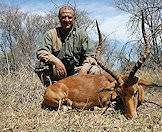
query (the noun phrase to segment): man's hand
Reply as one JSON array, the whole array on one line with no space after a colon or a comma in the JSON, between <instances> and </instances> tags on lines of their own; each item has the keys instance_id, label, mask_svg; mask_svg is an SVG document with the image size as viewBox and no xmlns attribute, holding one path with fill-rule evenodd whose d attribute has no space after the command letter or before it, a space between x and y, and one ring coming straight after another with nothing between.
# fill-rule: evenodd
<instances>
[{"instance_id":1,"label":"man's hand","mask_svg":"<svg viewBox=\"0 0 162 132\"><path fill-rule=\"evenodd\" d=\"M54 67L58 75L58 76L63 77L63 78L67 76L67 74L66 69L64 65L61 61L61 60L55 57L55 60L53 62L55 67Z\"/></svg>"}]
</instances>

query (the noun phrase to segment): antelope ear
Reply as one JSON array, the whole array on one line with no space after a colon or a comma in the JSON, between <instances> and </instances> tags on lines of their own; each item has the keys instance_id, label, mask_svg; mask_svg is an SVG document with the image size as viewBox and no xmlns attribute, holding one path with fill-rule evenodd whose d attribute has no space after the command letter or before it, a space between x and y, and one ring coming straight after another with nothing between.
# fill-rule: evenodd
<instances>
[{"instance_id":1,"label":"antelope ear","mask_svg":"<svg viewBox=\"0 0 162 132\"><path fill-rule=\"evenodd\" d=\"M139 101L139 105L144 102L144 91L143 87L139 85L138 90L139 88L139 95L138 99Z\"/></svg>"},{"instance_id":2,"label":"antelope ear","mask_svg":"<svg viewBox=\"0 0 162 132\"><path fill-rule=\"evenodd\" d=\"M134 76L132 80L132 83L135 84L138 82L139 78L135 76Z\"/></svg>"},{"instance_id":3,"label":"antelope ear","mask_svg":"<svg viewBox=\"0 0 162 132\"><path fill-rule=\"evenodd\" d=\"M137 83L139 79L138 77L134 76L128 84L128 86L131 86Z\"/></svg>"}]
</instances>

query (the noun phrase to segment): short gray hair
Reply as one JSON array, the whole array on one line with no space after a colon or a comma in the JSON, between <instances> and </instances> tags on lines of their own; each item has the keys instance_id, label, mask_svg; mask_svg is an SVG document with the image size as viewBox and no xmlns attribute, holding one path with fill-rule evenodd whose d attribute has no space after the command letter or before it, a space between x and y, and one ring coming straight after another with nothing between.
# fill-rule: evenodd
<instances>
[{"instance_id":1,"label":"short gray hair","mask_svg":"<svg viewBox=\"0 0 162 132\"><path fill-rule=\"evenodd\" d=\"M72 6L68 5L65 5L63 6L59 9L59 17L61 13L61 12L66 9L68 10L72 10L74 13L75 16L75 10Z\"/></svg>"}]
</instances>

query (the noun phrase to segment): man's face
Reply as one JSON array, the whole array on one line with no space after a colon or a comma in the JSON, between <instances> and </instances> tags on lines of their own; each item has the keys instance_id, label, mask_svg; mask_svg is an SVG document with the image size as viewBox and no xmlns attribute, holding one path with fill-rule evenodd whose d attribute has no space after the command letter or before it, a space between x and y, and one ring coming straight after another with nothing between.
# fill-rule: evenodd
<instances>
[{"instance_id":1,"label":"man's face","mask_svg":"<svg viewBox=\"0 0 162 132\"><path fill-rule=\"evenodd\" d=\"M63 10L62 10L59 16L60 21L61 25L63 28L63 29L67 30L70 29L73 25L75 20L73 19L75 19L74 12L73 10L65 9Z\"/></svg>"}]
</instances>

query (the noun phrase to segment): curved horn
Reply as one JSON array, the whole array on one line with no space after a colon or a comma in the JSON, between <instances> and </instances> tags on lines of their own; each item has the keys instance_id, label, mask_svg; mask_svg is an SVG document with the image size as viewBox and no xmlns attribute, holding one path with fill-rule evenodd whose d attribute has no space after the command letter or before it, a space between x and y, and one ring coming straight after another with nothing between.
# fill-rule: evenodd
<instances>
[{"instance_id":1,"label":"curved horn","mask_svg":"<svg viewBox=\"0 0 162 132\"><path fill-rule=\"evenodd\" d=\"M142 65L145 61L147 57L150 53L150 45L148 41L148 36L146 34L144 23L144 18L143 11L141 11L142 13L142 33L144 41L144 52L142 56L141 54L141 56L135 65L132 69L130 73L127 81L125 82L128 84L129 84L137 71Z\"/></svg>"},{"instance_id":2,"label":"curved horn","mask_svg":"<svg viewBox=\"0 0 162 132\"><path fill-rule=\"evenodd\" d=\"M120 85L119 80L119 79L116 74L109 70L106 66L106 65L103 64L99 58L99 57L101 53L102 48L104 44L103 42L104 42L103 38L98 25L98 23L96 20L96 25L98 33L99 41L98 45L97 45L95 57L96 60L98 65L104 70L108 73L116 80L118 85Z\"/></svg>"},{"instance_id":3,"label":"curved horn","mask_svg":"<svg viewBox=\"0 0 162 132\"><path fill-rule=\"evenodd\" d=\"M99 42L96 49L95 56L98 58L101 53L101 51L103 47L103 38L99 28L97 20L96 21L96 25L99 39Z\"/></svg>"}]
</instances>

